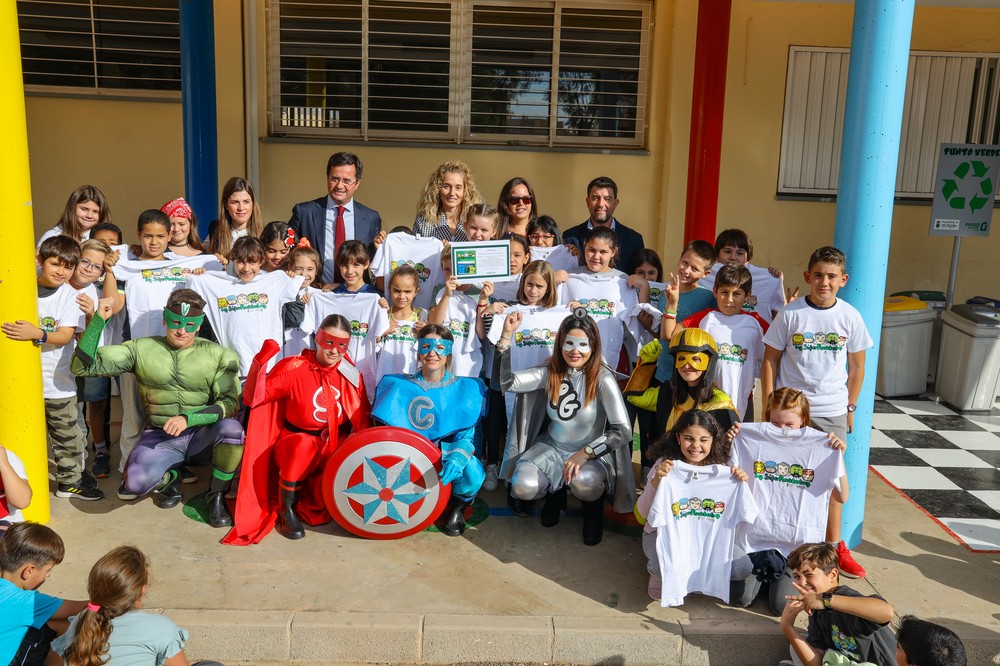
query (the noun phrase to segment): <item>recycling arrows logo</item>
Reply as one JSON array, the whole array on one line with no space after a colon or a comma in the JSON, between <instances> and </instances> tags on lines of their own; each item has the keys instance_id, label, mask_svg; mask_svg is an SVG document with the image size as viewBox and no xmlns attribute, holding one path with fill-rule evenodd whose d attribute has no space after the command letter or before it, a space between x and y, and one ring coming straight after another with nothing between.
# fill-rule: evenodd
<instances>
[{"instance_id":1,"label":"recycling arrows logo","mask_svg":"<svg viewBox=\"0 0 1000 666\"><path fill-rule=\"evenodd\" d=\"M989 174L989 166L979 160L972 160L958 165L953 174L954 178L945 179L942 188L942 195L952 209L961 210L968 208L971 212L975 212L990 204L993 198L993 189L992 180Z\"/></svg>"}]
</instances>

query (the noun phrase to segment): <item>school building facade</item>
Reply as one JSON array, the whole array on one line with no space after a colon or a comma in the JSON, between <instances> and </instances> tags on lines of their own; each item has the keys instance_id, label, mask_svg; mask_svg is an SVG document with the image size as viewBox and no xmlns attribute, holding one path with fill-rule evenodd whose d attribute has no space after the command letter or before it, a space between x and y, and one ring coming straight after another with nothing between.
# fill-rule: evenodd
<instances>
[{"instance_id":1,"label":"school building facade","mask_svg":"<svg viewBox=\"0 0 1000 666\"><path fill-rule=\"evenodd\" d=\"M292 205L324 194L326 158L337 149L357 152L366 164L358 199L381 212L386 227L412 223L419 193L437 163L458 159L470 165L486 202L495 203L503 182L518 175L533 183L541 212L553 216L564 230L586 218L585 185L593 176L610 175L621 187L617 218L639 231L670 267L680 249L684 233L699 3L692 0L215 0L213 19L218 184L237 174L254 181L265 220L288 219ZM177 0L60 3L18 0L26 95L35 237L57 220L69 192L83 182L99 186L109 198L114 220L131 236L137 213L184 194L184 162ZM797 285L810 251L833 240L840 133L854 7L851 3L732 0L729 21L717 20L728 32L717 228L743 227L756 242L755 264L781 266L789 285ZM918 2L915 11L887 289L945 289L953 241L927 235L938 142L1000 144L1000 1ZM978 294L998 297L1000 232L964 243L955 300Z\"/></svg>"}]
</instances>

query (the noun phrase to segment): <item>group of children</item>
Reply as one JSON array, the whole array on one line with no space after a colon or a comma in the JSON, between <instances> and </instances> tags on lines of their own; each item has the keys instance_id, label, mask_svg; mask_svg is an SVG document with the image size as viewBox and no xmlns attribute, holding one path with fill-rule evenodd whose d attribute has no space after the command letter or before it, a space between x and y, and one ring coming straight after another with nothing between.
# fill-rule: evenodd
<instances>
[{"instance_id":1,"label":"group of children","mask_svg":"<svg viewBox=\"0 0 1000 666\"><path fill-rule=\"evenodd\" d=\"M648 519L643 547L649 559L650 595L680 604L686 590L712 593L746 606L766 587L772 608L789 628L799 612L817 609L816 603L868 622L853 633L819 628L805 641L790 639L796 659L817 664L815 649L840 633L854 638L881 633L892 611L875 603L840 602L854 592L836 585L837 574L865 575L840 538L840 508L848 496L842 453L862 383L865 351L872 343L858 312L836 295L847 280L845 255L834 248L821 248L811 255L805 277L810 294L787 303L780 272L751 265L753 246L745 231L724 230L713 244L696 240L684 246L674 271L667 274L655 252L645 249L633 259L637 269L629 276L614 267L625 262L611 227L594 226L580 247L560 245L558 228L550 217L531 220L525 236L509 233L511 280L466 285L453 274L449 241L416 236L405 226L376 237L374 257L360 241L344 241L337 252L338 283L322 284L319 255L284 222L270 223L257 235L226 228L227 254L202 254L193 211L180 199L138 216L138 245L123 245L121 231L106 219L107 203L96 188L80 188L70 197L59 233L44 239L38 248L40 325L24 321L2 324L7 337L41 345L48 435L56 465L57 496L93 500L104 496L84 466L86 424L94 440L93 477L110 475L105 418L111 383L88 377L79 388L69 366L75 339L101 304L121 322L105 330L106 342L164 334L163 306L172 290L185 286L203 296L211 335L238 355L240 380L245 379L264 340L278 340L286 357L310 346L310 335L329 312L343 314L350 325L349 351L372 396L382 376L416 372L418 331L427 324L443 325L454 337L450 373L484 379L490 388L486 421L477 427L476 446L486 466L485 490L498 488L500 453L514 404L501 390L494 357L508 314L517 313L517 329L505 340L514 372L545 363L552 354L557 330L575 308L583 308L599 329L604 363L630 380L623 390L638 420L645 486L636 513ZM134 376L120 377L123 412L121 452L123 466L146 423ZM494 241L502 222L496 208L475 203L462 220L464 238L471 242ZM676 554L680 523L702 530L714 570ZM10 507L22 508L28 501L18 487L18 460L9 451L0 468ZM808 512L768 486L777 482L787 488L812 489ZM232 213L247 230L258 211L254 202L234 204ZM761 378L764 424L754 424L753 386ZM878 640L858 654L877 663L889 663ZM733 537L738 524L755 525L741 544ZM797 448L797 457L772 453L775 446ZM124 500L137 497L123 482L117 494ZM690 484L718 486L694 495ZM185 482L197 478L181 467Z\"/></svg>"}]
</instances>

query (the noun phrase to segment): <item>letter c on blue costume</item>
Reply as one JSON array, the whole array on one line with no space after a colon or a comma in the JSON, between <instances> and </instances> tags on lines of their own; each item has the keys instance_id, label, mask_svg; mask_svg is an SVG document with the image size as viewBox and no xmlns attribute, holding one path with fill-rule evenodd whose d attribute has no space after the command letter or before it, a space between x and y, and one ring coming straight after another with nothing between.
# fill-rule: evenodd
<instances>
[{"instance_id":1,"label":"letter c on blue costume","mask_svg":"<svg viewBox=\"0 0 1000 666\"><path fill-rule=\"evenodd\" d=\"M407 415L410 423L413 427L419 430L426 430L433 426L435 420L433 411L434 405L430 398L426 396L417 396L410 402Z\"/></svg>"}]
</instances>

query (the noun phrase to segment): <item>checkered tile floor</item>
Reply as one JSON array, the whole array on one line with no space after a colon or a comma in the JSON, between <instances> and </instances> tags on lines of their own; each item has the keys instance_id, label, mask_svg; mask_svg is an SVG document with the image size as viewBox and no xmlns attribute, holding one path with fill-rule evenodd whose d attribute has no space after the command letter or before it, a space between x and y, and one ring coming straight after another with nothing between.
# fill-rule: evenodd
<instances>
[{"instance_id":1,"label":"checkered tile floor","mask_svg":"<svg viewBox=\"0 0 1000 666\"><path fill-rule=\"evenodd\" d=\"M874 408L870 460L871 468L887 482L909 498L973 551L1000 551L1000 410L994 409L992 413L960 414L929 397L916 399L877 399Z\"/></svg>"}]
</instances>

